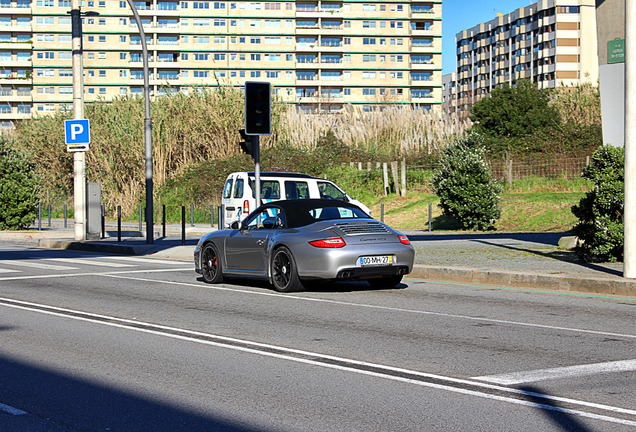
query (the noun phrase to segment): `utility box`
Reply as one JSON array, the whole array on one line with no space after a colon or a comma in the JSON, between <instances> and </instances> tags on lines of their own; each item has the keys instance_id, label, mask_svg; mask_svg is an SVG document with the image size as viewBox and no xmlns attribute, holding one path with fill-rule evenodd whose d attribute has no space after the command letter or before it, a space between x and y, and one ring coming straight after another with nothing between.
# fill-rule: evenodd
<instances>
[{"instance_id":1,"label":"utility box","mask_svg":"<svg viewBox=\"0 0 636 432\"><path fill-rule=\"evenodd\" d=\"M102 220L101 209L101 183L89 183L85 186L87 187L86 200L86 211L87 219L86 236L87 240L101 239Z\"/></svg>"}]
</instances>

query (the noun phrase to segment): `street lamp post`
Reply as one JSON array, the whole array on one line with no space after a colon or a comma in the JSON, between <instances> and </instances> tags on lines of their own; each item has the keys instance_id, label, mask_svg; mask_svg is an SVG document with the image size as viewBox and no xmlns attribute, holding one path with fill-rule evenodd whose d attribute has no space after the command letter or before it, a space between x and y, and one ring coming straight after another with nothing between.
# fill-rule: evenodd
<instances>
[{"instance_id":1,"label":"street lamp post","mask_svg":"<svg viewBox=\"0 0 636 432\"><path fill-rule=\"evenodd\" d=\"M84 107L83 68L82 57L83 53L82 34L82 27L80 5L80 0L72 0L71 6L72 32L72 62L73 84L73 118L77 120L84 118ZM74 156L74 236L75 240L86 240L86 186L85 151L75 151ZM98 12L89 12L85 15L98 15Z\"/></svg>"},{"instance_id":2,"label":"street lamp post","mask_svg":"<svg viewBox=\"0 0 636 432\"><path fill-rule=\"evenodd\" d=\"M132 0L127 0L132 11L139 30L142 48L144 79L144 105L145 109L144 130L145 156L146 199L146 243L151 245L154 241L154 220L153 197L153 168L152 145L152 125L150 107L149 75L148 58L148 54L145 34L139 14Z\"/></svg>"}]
</instances>

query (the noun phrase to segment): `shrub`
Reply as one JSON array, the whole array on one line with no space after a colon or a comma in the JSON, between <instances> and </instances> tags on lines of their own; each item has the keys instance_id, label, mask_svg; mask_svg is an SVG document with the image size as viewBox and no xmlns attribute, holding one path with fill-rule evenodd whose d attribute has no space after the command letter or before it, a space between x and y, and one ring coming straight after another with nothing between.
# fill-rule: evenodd
<instances>
[{"instance_id":1,"label":"shrub","mask_svg":"<svg viewBox=\"0 0 636 432\"><path fill-rule=\"evenodd\" d=\"M573 228L573 232L580 240L576 250L579 257L582 261L598 262L622 260L624 238L623 234L624 176L624 149L610 146L603 146L594 153L590 164L583 170L582 177L591 180L594 185L594 189L587 193L585 197L580 200L579 204L572 207L572 213L579 219L579 223Z\"/></svg>"},{"instance_id":2,"label":"shrub","mask_svg":"<svg viewBox=\"0 0 636 432\"><path fill-rule=\"evenodd\" d=\"M457 140L443 150L441 160L431 182L434 192L440 199L440 206L444 215L456 219L463 229L471 229L482 230L493 229L494 224L501 214L499 203L499 194L502 190L502 186L492 179L490 170L484 159L485 150L483 146L483 139L479 134L472 133Z\"/></svg>"},{"instance_id":3,"label":"shrub","mask_svg":"<svg viewBox=\"0 0 636 432\"><path fill-rule=\"evenodd\" d=\"M38 191L39 193L38 180L35 173L35 164L29 161L27 155L19 152L12 148L11 142L0 136L0 229L18 230L27 228L35 219L37 215Z\"/></svg>"}]
</instances>

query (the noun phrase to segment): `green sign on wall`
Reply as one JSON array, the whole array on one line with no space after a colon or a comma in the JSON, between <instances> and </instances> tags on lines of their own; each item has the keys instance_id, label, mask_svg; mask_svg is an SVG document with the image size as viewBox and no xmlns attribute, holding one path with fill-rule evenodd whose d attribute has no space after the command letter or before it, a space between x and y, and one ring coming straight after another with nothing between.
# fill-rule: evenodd
<instances>
[{"instance_id":1,"label":"green sign on wall","mask_svg":"<svg viewBox=\"0 0 636 432\"><path fill-rule=\"evenodd\" d=\"M608 42L608 63L618 63L625 62L625 39L616 38L616 39Z\"/></svg>"}]
</instances>

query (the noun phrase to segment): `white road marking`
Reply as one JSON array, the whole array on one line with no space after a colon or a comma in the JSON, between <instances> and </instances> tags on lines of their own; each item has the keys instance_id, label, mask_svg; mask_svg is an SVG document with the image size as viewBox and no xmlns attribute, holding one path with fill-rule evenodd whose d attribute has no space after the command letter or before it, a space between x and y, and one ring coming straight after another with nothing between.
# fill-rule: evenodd
<instances>
[{"instance_id":1,"label":"white road marking","mask_svg":"<svg viewBox=\"0 0 636 432\"><path fill-rule=\"evenodd\" d=\"M107 276L119 274L150 273L172 272L179 271L187 271L194 272L192 267L178 269L174 268L164 269L155 269L133 270L122 271L104 272L88 272L78 273L56 274L37 275L25 276L0 277L0 281L19 280L41 279L54 278L84 277L91 276Z\"/></svg>"},{"instance_id":2,"label":"white road marking","mask_svg":"<svg viewBox=\"0 0 636 432\"><path fill-rule=\"evenodd\" d=\"M53 261L64 262L74 264L78 264L98 266L112 267L116 268L129 267L134 267L135 265L119 263L105 262L95 259L68 258L47 258L46 261Z\"/></svg>"},{"instance_id":3,"label":"white road marking","mask_svg":"<svg viewBox=\"0 0 636 432\"><path fill-rule=\"evenodd\" d=\"M138 257L126 256L102 256L99 258L104 258L106 259L128 261L142 263L162 264L171 265L184 265L187 261L179 261L163 259L158 259Z\"/></svg>"},{"instance_id":4,"label":"white road marking","mask_svg":"<svg viewBox=\"0 0 636 432\"><path fill-rule=\"evenodd\" d=\"M624 360L622 361L617 361L583 365L526 371L495 375L473 377L473 379L505 385L512 385L565 378L580 377L606 373L627 372L636 370L636 360Z\"/></svg>"},{"instance_id":5,"label":"white road marking","mask_svg":"<svg viewBox=\"0 0 636 432\"><path fill-rule=\"evenodd\" d=\"M2 306L74 320L83 321L150 334L269 357L331 369L371 376L379 378L494 400L530 407L535 407L623 425L636 426L636 421L572 409L561 408L553 405L539 403L508 396L504 396L488 393L486 389L516 395L538 397L547 401L570 403L586 408L598 409L614 413L636 416L636 410L559 397L473 381L388 366L279 346L266 344L240 339L132 320L16 300L0 298L0 300L12 304L0 304ZM450 384L439 384L385 373L381 370L405 373L414 376L444 381ZM460 388L451 384L463 384L485 389L482 391ZM204 337L227 341L226 343L202 339ZM332 364L318 359L332 360L342 364ZM353 365L364 366L369 369L359 369ZM237 342L245 346L231 345ZM353 366L341 365L347 362ZM51 310L37 309L41 307L47 308ZM75 316L70 314L81 314L84 316Z\"/></svg>"},{"instance_id":6,"label":"white road marking","mask_svg":"<svg viewBox=\"0 0 636 432\"><path fill-rule=\"evenodd\" d=\"M335 304L344 306L393 311L399 312L442 317L492 323L564 331L588 334L636 339L636 334L628 334L573 328L515 321L494 319L453 314L409 309L375 305L323 299L297 296L266 291L257 291L227 287L216 285L198 283L191 283L126 276L126 274L135 272L102 273L102 275L108 277L127 279L150 282L215 290L241 293L255 295L277 297L288 300Z\"/></svg>"},{"instance_id":7,"label":"white road marking","mask_svg":"<svg viewBox=\"0 0 636 432\"><path fill-rule=\"evenodd\" d=\"M26 412L13 407L2 403L0 403L0 411L3 411L12 415L18 416L19 415L23 415L27 414Z\"/></svg>"},{"instance_id":8,"label":"white road marking","mask_svg":"<svg viewBox=\"0 0 636 432\"><path fill-rule=\"evenodd\" d=\"M20 270L6 269L0 268L0 273L9 273L20 272Z\"/></svg>"},{"instance_id":9,"label":"white road marking","mask_svg":"<svg viewBox=\"0 0 636 432\"><path fill-rule=\"evenodd\" d=\"M33 268L51 270L77 270L77 268L75 267L64 266L44 263L42 260L2 260L3 265L12 265Z\"/></svg>"}]
</instances>

